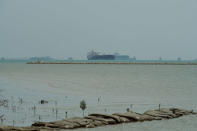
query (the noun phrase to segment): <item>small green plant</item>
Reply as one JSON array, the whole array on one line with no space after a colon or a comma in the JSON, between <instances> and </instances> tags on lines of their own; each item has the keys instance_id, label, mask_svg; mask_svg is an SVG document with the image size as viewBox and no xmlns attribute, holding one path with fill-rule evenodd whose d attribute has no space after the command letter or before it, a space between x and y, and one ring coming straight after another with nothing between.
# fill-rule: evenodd
<instances>
[{"instance_id":1,"label":"small green plant","mask_svg":"<svg viewBox=\"0 0 197 131\"><path fill-rule=\"evenodd\" d=\"M85 100L82 100L80 103L80 108L81 108L83 112L83 116L84 116L84 112L87 107L86 108L86 104Z\"/></svg>"}]
</instances>

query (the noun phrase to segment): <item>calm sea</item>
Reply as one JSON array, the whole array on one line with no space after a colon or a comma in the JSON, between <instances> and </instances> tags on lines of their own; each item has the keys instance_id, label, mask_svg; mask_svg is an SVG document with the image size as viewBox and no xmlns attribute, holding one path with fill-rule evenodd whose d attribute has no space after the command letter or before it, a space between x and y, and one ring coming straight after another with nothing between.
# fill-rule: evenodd
<instances>
[{"instance_id":1,"label":"calm sea","mask_svg":"<svg viewBox=\"0 0 197 131\"><path fill-rule=\"evenodd\" d=\"M125 112L127 108L131 108L133 111L141 113L149 109L156 109L160 103L162 107L176 107L188 109L193 109L197 112L197 66L187 65L89 65L71 65L34 65L22 63L2 63L0 66L0 98L8 100L8 105L4 107L0 106L0 115L4 115L3 124L8 125L24 126L29 125L36 121L48 121L59 120L67 117L82 116L82 112L79 107L80 101L84 99L87 104L86 115L93 112L106 113ZM187 116L182 118L171 120L158 121L139 123L134 123L88 129L79 129L82 130L98 131L103 130L119 130L128 131L132 130L143 131L173 130L182 131L195 131L197 128L197 116ZM48 104L40 105L39 101L43 99L48 101ZM35 105L36 109L33 109Z\"/></svg>"}]
</instances>

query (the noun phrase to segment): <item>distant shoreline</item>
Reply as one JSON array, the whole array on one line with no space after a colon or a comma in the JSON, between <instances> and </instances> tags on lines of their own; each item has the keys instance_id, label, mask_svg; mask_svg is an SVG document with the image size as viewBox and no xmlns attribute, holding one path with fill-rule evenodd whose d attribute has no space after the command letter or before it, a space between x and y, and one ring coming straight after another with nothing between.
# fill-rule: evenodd
<instances>
[{"instance_id":1,"label":"distant shoreline","mask_svg":"<svg viewBox=\"0 0 197 131\"><path fill-rule=\"evenodd\" d=\"M26 64L124 64L139 65L197 65L197 63L189 62L29 62Z\"/></svg>"}]
</instances>

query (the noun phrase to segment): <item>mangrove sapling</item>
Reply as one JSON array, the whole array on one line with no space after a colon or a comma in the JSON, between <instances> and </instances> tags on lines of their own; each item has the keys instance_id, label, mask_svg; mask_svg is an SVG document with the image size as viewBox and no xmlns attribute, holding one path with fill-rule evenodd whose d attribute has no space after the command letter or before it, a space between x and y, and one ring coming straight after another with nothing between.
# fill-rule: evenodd
<instances>
[{"instance_id":1,"label":"mangrove sapling","mask_svg":"<svg viewBox=\"0 0 197 131\"><path fill-rule=\"evenodd\" d=\"M55 102L55 106L57 106L58 102L56 100Z\"/></svg>"},{"instance_id":2,"label":"mangrove sapling","mask_svg":"<svg viewBox=\"0 0 197 131\"><path fill-rule=\"evenodd\" d=\"M98 105L100 103L101 97L100 95L98 98Z\"/></svg>"},{"instance_id":3,"label":"mangrove sapling","mask_svg":"<svg viewBox=\"0 0 197 131\"><path fill-rule=\"evenodd\" d=\"M15 120L13 120L13 128L15 125Z\"/></svg>"},{"instance_id":4,"label":"mangrove sapling","mask_svg":"<svg viewBox=\"0 0 197 131\"><path fill-rule=\"evenodd\" d=\"M4 115L2 115L0 116L1 124L3 124L4 118L3 119Z\"/></svg>"},{"instance_id":5,"label":"mangrove sapling","mask_svg":"<svg viewBox=\"0 0 197 131\"><path fill-rule=\"evenodd\" d=\"M65 118L67 118L67 116L68 112L66 110L65 114Z\"/></svg>"},{"instance_id":6,"label":"mangrove sapling","mask_svg":"<svg viewBox=\"0 0 197 131\"><path fill-rule=\"evenodd\" d=\"M0 106L7 107L8 107L8 100L4 99L5 100L0 100Z\"/></svg>"},{"instance_id":7,"label":"mangrove sapling","mask_svg":"<svg viewBox=\"0 0 197 131\"><path fill-rule=\"evenodd\" d=\"M82 100L80 103L80 108L81 108L83 112L83 116L84 116L84 112L86 108L86 104L85 100Z\"/></svg>"},{"instance_id":8,"label":"mangrove sapling","mask_svg":"<svg viewBox=\"0 0 197 131\"><path fill-rule=\"evenodd\" d=\"M133 104L130 104L130 108L132 111Z\"/></svg>"},{"instance_id":9,"label":"mangrove sapling","mask_svg":"<svg viewBox=\"0 0 197 131\"><path fill-rule=\"evenodd\" d=\"M12 105L12 112L16 112L16 106L14 105Z\"/></svg>"},{"instance_id":10,"label":"mangrove sapling","mask_svg":"<svg viewBox=\"0 0 197 131\"><path fill-rule=\"evenodd\" d=\"M38 118L40 122L41 119L41 115L40 114Z\"/></svg>"},{"instance_id":11,"label":"mangrove sapling","mask_svg":"<svg viewBox=\"0 0 197 131\"><path fill-rule=\"evenodd\" d=\"M55 109L53 107L52 109L52 113L54 113Z\"/></svg>"},{"instance_id":12,"label":"mangrove sapling","mask_svg":"<svg viewBox=\"0 0 197 131\"><path fill-rule=\"evenodd\" d=\"M23 104L23 99L21 98L19 98L19 103L22 104Z\"/></svg>"},{"instance_id":13,"label":"mangrove sapling","mask_svg":"<svg viewBox=\"0 0 197 131\"><path fill-rule=\"evenodd\" d=\"M43 104L47 104L49 102L46 100L40 100L40 102L38 103Z\"/></svg>"},{"instance_id":14,"label":"mangrove sapling","mask_svg":"<svg viewBox=\"0 0 197 131\"><path fill-rule=\"evenodd\" d=\"M36 106L34 105L33 109L32 107L34 116L35 118L36 112Z\"/></svg>"},{"instance_id":15,"label":"mangrove sapling","mask_svg":"<svg viewBox=\"0 0 197 131\"><path fill-rule=\"evenodd\" d=\"M57 121L58 113L58 109L56 107L56 119Z\"/></svg>"},{"instance_id":16,"label":"mangrove sapling","mask_svg":"<svg viewBox=\"0 0 197 131\"><path fill-rule=\"evenodd\" d=\"M2 117L0 120L1 120L1 124L3 124L4 119Z\"/></svg>"}]
</instances>

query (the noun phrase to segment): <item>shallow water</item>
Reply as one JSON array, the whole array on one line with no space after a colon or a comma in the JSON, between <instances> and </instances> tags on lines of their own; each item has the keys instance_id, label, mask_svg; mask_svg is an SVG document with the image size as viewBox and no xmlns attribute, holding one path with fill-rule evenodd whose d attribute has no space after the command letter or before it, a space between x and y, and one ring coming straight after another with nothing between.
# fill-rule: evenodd
<instances>
[{"instance_id":1,"label":"shallow water","mask_svg":"<svg viewBox=\"0 0 197 131\"><path fill-rule=\"evenodd\" d=\"M1 114L4 114L5 119L2 124L21 126L31 125L35 121L52 121L58 119L62 119L66 117L65 111L67 112L69 117L78 116L82 116L82 112L79 107L79 102L83 99L85 99L88 107L85 114L96 112L104 113L125 112L127 108L132 108L132 110L143 114L145 110L158 108L159 103L163 107L176 107L188 109L193 109L197 112L197 66L187 65L29 65L22 63L5 63L0 65L0 82L1 98L10 100L9 101L8 107L0 107ZM127 124L109 127L103 127L89 130L112 130L114 129L128 131L131 127L134 130L158 130L160 126L165 127L169 126L178 130L184 131L185 128L178 128L184 126L193 129L195 127L197 120L196 116L190 116L169 121L163 121L143 123ZM48 100L48 104L42 105L38 103L41 99ZM20 98L23 98L23 104L20 103ZM31 108L35 106L36 107L36 111ZM100 96L100 102L97 101Z\"/></svg>"}]
</instances>

